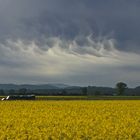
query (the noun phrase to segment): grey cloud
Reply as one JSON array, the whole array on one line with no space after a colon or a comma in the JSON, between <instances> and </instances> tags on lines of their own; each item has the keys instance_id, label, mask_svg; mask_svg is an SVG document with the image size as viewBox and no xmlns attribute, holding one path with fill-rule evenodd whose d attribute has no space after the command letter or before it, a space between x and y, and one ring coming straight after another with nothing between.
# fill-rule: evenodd
<instances>
[{"instance_id":1,"label":"grey cloud","mask_svg":"<svg viewBox=\"0 0 140 140\"><path fill-rule=\"evenodd\" d=\"M104 1L102 0L1 0L0 3L0 75L3 80L11 82L16 80L20 82L53 82L65 82L84 85L86 83L95 82L97 84L111 85L111 84L121 80L125 80L132 85L138 84L139 80L139 73L140 35L140 27L139 29L140 21L140 0L119 0L115 1L109 0Z\"/></svg>"},{"instance_id":2,"label":"grey cloud","mask_svg":"<svg viewBox=\"0 0 140 140\"><path fill-rule=\"evenodd\" d=\"M79 46L76 42L76 40L66 42L66 40L63 41L59 38L49 38L52 42L52 46L46 50L43 49L34 42L27 42L20 40L15 41L11 40L7 41L6 45L1 43L0 48L0 76L3 81L11 82L12 81L18 83L35 83L58 82L72 84L81 85L85 85L93 83L95 85L102 85L111 86L118 81L125 81L131 85L131 86L138 85L139 73L138 69L140 64L139 62L140 56L134 53L130 53L122 51L118 51L115 47L114 39L94 40L89 36L85 38L85 46Z\"/></svg>"},{"instance_id":3,"label":"grey cloud","mask_svg":"<svg viewBox=\"0 0 140 140\"><path fill-rule=\"evenodd\" d=\"M36 40L44 44L44 38L52 36L60 37L64 38L68 40L72 40L76 37L80 35L86 36L92 33L96 37L101 36L105 36L112 33L112 37L118 41L118 45L119 49L135 51L136 48L139 48L139 44L140 44L139 40L140 33L139 29L140 19L139 13L140 2L137 0L132 1L130 0L123 0L115 1L107 0L105 3L101 0L92 0L94 1L86 0L88 1L80 0L75 1L73 0L70 1L66 0L23 0L25 1L19 0L2 0L0 3L0 20L1 18L0 27L1 32L0 37L1 40L9 38L21 38L27 40ZM135 48L131 47L129 50L131 43L131 46L135 45Z\"/></svg>"}]
</instances>

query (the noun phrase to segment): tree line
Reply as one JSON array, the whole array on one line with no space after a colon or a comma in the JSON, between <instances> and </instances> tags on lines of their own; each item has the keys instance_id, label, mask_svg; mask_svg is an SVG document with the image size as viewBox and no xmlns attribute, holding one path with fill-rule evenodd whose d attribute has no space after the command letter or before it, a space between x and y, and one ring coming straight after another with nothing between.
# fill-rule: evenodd
<instances>
[{"instance_id":1,"label":"tree line","mask_svg":"<svg viewBox=\"0 0 140 140\"><path fill-rule=\"evenodd\" d=\"M6 91L1 89L0 91L0 95L26 95L30 94L41 95L59 95L57 96L62 95L62 96L67 95L73 95L71 96L78 95L85 96L90 94L89 91L89 87L79 87L81 88L71 89L54 89L50 90L48 89L44 90L46 89L40 90L30 90L25 88L17 89L19 90L11 89ZM102 88L98 87L97 89L99 90L92 91L91 94L92 95L98 96L99 95L113 95L112 91L113 92L115 91L115 95L122 96L120 95L124 95L126 89L128 89L127 84L123 82L118 82L115 87L115 89L113 87L112 89L110 88L105 87L107 88L100 87ZM94 87L91 87L91 89L94 89ZM107 94L110 92L112 94ZM108 90L111 89L110 91Z\"/></svg>"},{"instance_id":2,"label":"tree line","mask_svg":"<svg viewBox=\"0 0 140 140\"><path fill-rule=\"evenodd\" d=\"M125 90L128 88L126 83L122 82L119 82L117 83L115 89L116 87L116 95L120 96L123 95L124 95ZM88 95L89 94L88 89L88 87L83 87L82 90L83 94ZM98 90L94 92L94 95L101 95L100 91ZM92 92L92 94L93 94L93 93Z\"/></svg>"}]
</instances>

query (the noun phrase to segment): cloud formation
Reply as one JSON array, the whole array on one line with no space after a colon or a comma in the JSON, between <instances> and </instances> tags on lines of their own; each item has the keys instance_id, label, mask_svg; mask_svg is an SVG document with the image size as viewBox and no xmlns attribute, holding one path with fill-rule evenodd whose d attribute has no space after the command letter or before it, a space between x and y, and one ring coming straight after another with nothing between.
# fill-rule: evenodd
<instances>
[{"instance_id":1,"label":"cloud formation","mask_svg":"<svg viewBox=\"0 0 140 140\"><path fill-rule=\"evenodd\" d=\"M123 80L128 81L130 78L134 82L129 81L131 85L138 82L139 76L139 69L137 69L140 64L139 60L140 56L134 53L123 52L116 49L115 46L115 39L98 40L94 39L90 36L85 37L86 43L82 47L77 43L76 39L72 41L60 40L62 39L54 37L50 38L46 38L46 45L42 47L38 46L34 41L27 42L20 40L12 41L14 40L9 40L4 44L0 44L0 53L1 51L0 60L0 75L4 82L9 79L11 79L7 82L21 82L21 83L25 82L30 83L30 82L34 83L41 82L39 83L50 82L62 82L85 85L86 84L92 84L92 82L97 82L93 84L109 85L112 79L112 85L117 81ZM51 42L51 48L47 44L48 42ZM109 81L105 83L105 79Z\"/></svg>"},{"instance_id":2,"label":"cloud formation","mask_svg":"<svg viewBox=\"0 0 140 140\"><path fill-rule=\"evenodd\" d=\"M118 1L107 0L104 2L100 0L56 0L1 0L0 4L0 75L2 82L7 83L9 82L14 83L34 83L57 82L86 85L90 84L99 85L113 85L118 81L125 81L132 86L138 85L140 77L139 78L140 62L139 63L140 55L140 38L139 40L140 32L139 24L140 26L140 1L138 0L116 0Z\"/></svg>"},{"instance_id":3,"label":"cloud formation","mask_svg":"<svg viewBox=\"0 0 140 140\"><path fill-rule=\"evenodd\" d=\"M105 36L109 34L119 42L118 49L130 51L138 52L140 42L139 40L140 32L139 28L140 20L140 14L139 16L140 8L140 2L137 0L131 1L133 0L117 0L119 1L106 0L106 4L101 0L92 0L94 1L86 0L70 0L72 1L66 0L23 0L25 1L19 0L0 0L0 21L1 19L0 28L1 32L0 33L0 39L4 40L8 38L12 39L16 38L20 38L28 40L32 40L31 39L40 41L40 43L43 43L44 39L49 36L54 37L61 37L66 39L73 40L76 36L83 35L88 36L86 35L92 34L97 37L100 36Z\"/></svg>"}]
</instances>

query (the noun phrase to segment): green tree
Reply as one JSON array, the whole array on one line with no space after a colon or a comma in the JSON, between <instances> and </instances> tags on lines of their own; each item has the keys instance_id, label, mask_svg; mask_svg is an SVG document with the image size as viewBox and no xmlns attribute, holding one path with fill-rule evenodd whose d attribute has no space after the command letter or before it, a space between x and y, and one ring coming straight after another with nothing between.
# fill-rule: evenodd
<instances>
[{"instance_id":1,"label":"green tree","mask_svg":"<svg viewBox=\"0 0 140 140\"><path fill-rule=\"evenodd\" d=\"M27 93L27 89L25 88L21 88L23 89L19 89L19 94L21 94L25 95Z\"/></svg>"},{"instance_id":2,"label":"green tree","mask_svg":"<svg viewBox=\"0 0 140 140\"><path fill-rule=\"evenodd\" d=\"M83 95L87 95L87 87L82 87L82 93Z\"/></svg>"},{"instance_id":3,"label":"green tree","mask_svg":"<svg viewBox=\"0 0 140 140\"><path fill-rule=\"evenodd\" d=\"M116 95L123 95L126 88L127 88L127 84L122 82L120 82L116 84L117 92L118 94Z\"/></svg>"},{"instance_id":4,"label":"green tree","mask_svg":"<svg viewBox=\"0 0 140 140\"><path fill-rule=\"evenodd\" d=\"M3 89L0 89L0 95L4 95L5 93Z\"/></svg>"},{"instance_id":5,"label":"green tree","mask_svg":"<svg viewBox=\"0 0 140 140\"><path fill-rule=\"evenodd\" d=\"M101 93L100 91L95 91L94 95L98 96L102 94Z\"/></svg>"},{"instance_id":6,"label":"green tree","mask_svg":"<svg viewBox=\"0 0 140 140\"><path fill-rule=\"evenodd\" d=\"M10 89L9 92L10 95L14 95L15 94L15 90L14 89Z\"/></svg>"},{"instance_id":7,"label":"green tree","mask_svg":"<svg viewBox=\"0 0 140 140\"><path fill-rule=\"evenodd\" d=\"M66 90L62 90L61 95L67 95L67 91Z\"/></svg>"}]
</instances>

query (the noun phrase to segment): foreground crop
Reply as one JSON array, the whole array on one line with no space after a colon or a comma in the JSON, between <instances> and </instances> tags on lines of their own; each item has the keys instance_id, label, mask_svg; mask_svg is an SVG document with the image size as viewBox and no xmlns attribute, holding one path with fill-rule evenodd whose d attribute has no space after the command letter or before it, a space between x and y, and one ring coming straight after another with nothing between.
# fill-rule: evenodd
<instances>
[{"instance_id":1,"label":"foreground crop","mask_svg":"<svg viewBox=\"0 0 140 140\"><path fill-rule=\"evenodd\" d=\"M140 101L47 101L9 101L5 102L0 102L0 139L3 140L28 140L26 139L33 140L48 140L46 139L55 140L59 139L74 140L79 139L83 140L98 139L140 139Z\"/></svg>"}]
</instances>

